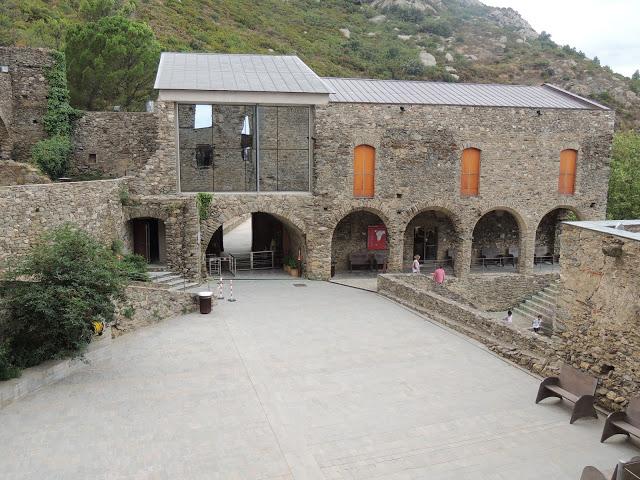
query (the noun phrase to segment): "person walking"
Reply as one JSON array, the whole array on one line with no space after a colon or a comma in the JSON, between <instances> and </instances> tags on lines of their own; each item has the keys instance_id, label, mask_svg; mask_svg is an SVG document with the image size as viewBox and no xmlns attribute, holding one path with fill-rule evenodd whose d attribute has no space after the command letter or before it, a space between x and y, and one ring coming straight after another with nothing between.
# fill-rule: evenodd
<instances>
[{"instance_id":1,"label":"person walking","mask_svg":"<svg viewBox=\"0 0 640 480\"><path fill-rule=\"evenodd\" d=\"M417 274L421 273L420 272L420 262L419 264L420 255L415 255L414 258L412 265L412 273Z\"/></svg>"},{"instance_id":2,"label":"person walking","mask_svg":"<svg viewBox=\"0 0 640 480\"><path fill-rule=\"evenodd\" d=\"M446 276L444 268L442 266L438 266L434 272L433 272L432 276L437 286L439 286L443 285Z\"/></svg>"}]
</instances>

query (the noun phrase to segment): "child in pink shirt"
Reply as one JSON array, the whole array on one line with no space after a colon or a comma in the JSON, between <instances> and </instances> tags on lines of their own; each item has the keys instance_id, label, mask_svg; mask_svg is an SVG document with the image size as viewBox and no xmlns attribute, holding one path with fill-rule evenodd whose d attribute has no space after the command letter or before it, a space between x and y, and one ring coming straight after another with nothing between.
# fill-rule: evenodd
<instances>
[{"instance_id":1,"label":"child in pink shirt","mask_svg":"<svg viewBox=\"0 0 640 480\"><path fill-rule=\"evenodd\" d=\"M441 285L444 283L445 277L445 271L442 266L439 266L432 274L433 278L437 285Z\"/></svg>"}]
</instances>

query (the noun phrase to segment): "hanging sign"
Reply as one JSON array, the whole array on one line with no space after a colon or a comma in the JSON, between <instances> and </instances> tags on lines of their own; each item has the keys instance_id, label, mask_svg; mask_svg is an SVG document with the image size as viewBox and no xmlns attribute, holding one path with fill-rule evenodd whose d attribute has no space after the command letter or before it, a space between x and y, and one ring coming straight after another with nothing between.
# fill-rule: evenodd
<instances>
[{"instance_id":1,"label":"hanging sign","mask_svg":"<svg viewBox=\"0 0 640 480\"><path fill-rule=\"evenodd\" d=\"M380 225L368 226L367 246L368 250L387 250L387 230L384 224Z\"/></svg>"}]
</instances>

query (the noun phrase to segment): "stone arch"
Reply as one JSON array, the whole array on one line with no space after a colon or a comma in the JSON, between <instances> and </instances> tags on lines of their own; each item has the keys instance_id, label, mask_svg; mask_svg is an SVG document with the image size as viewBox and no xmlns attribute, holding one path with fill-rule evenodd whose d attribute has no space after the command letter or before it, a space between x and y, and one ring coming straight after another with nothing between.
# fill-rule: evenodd
<instances>
[{"instance_id":1,"label":"stone arch","mask_svg":"<svg viewBox=\"0 0 640 480\"><path fill-rule=\"evenodd\" d=\"M527 237L528 231L526 222L517 210L508 206L499 205L486 208L476 220L473 226L471 240L471 264L480 267L482 272L488 266L498 264L502 266L506 263L521 272L525 270L524 266L526 262L528 248ZM505 218L506 225L498 224L495 217L502 218L505 213L509 216ZM506 262L491 261L486 259L497 258L504 257Z\"/></svg>"},{"instance_id":2,"label":"stone arch","mask_svg":"<svg viewBox=\"0 0 640 480\"><path fill-rule=\"evenodd\" d=\"M561 205L550 209L537 219L535 232L532 232L534 249L533 256L533 264L549 264L554 265L559 259L559 255L560 245L559 240L561 232L561 222L567 220L572 220L568 217L570 213L576 216L579 221L585 218L578 209L572 206L566 205Z\"/></svg>"},{"instance_id":3,"label":"stone arch","mask_svg":"<svg viewBox=\"0 0 640 480\"><path fill-rule=\"evenodd\" d=\"M379 209L368 206L355 207L351 206L333 214L331 221L331 240L329 244L332 264L335 268L335 272L345 271L349 268L351 254L362 254L364 267L371 266L366 264L367 259L375 258L378 266L382 263L387 263L390 269L400 269L400 261L397 257L401 255L400 235L392 227L389 217ZM386 228L386 250L369 249L367 238L368 227L381 224Z\"/></svg>"},{"instance_id":4,"label":"stone arch","mask_svg":"<svg viewBox=\"0 0 640 480\"><path fill-rule=\"evenodd\" d=\"M415 254L421 255L421 263L430 268L439 265L453 267L455 263L455 258L461 251L461 240L463 232L461 218L450 208L437 205L432 205L415 206L406 211L404 216L403 240L403 268L407 269L412 262ZM424 237L421 242L423 246L416 245L416 238L420 237L421 231Z\"/></svg>"},{"instance_id":5,"label":"stone arch","mask_svg":"<svg viewBox=\"0 0 640 480\"><path fill-rule=\"evenodd\" d=\"M283 212L283 209L274 208L266 203L260 202L253 205L248 205L241 207L222 207L218 213L217 207L212 205L209 212L209 217L205 220L201 221L201 227L200 242L204 252L217 229L225 223L242 216L254 213L265 213L271 215L288 227L293 229L304 238L307 234L307 228L305 223L298 217L287 212Z\"/></svg>"},{"instance_id":6,"label":"stone arch","mask_svg":"<svg viewBox=\"0 0 640 480\"><path fill-rule=\"evenodd\" d=\"M352 213L359 211L363 211L371 213L379 217L387 227L389 230L392 226L391 216L383 210L380 206L362 205L358 206L348 205L332 212L331 216L329 218L327 228L333 232L340 221Z\"/></svg>"}]
</instances>

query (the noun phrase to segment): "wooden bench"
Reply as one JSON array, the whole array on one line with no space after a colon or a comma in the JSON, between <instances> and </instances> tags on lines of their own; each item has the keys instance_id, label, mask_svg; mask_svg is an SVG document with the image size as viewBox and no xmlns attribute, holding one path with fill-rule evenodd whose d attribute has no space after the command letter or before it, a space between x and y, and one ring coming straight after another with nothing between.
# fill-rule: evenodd
<instances>
[{"instance_id":1,"label":"wooden bench","mask_svg":"<svg viewBox=\"0 0 640 480\"><path fill-rule=\"evenodd\" d=\"M622 469L622 473L621 478L625 480L636 480L640 475L640 457L635 457L627 462L621 462L617 464L611 476L611 480L618 480L618 469ZM583 470L580 480L607 480L606 476L598 469L592 466L586 466Z\"/></svg>"},{"instance_id":2,"label":"wooden bench","mask_svg":"<svg viewBox=\"0 0 640 480\"><path fill-rule=\"evenodd\" d=\"M354 266L363 266L370 267L371 263L370 257L373 255L376 258L377 268L381 268L384 272L386 271L387 261L387 256L385 252L380 251L378 252L354 252L349 255L349 268L351 273Z\"/></svg>"},{"instance_id":3,"label":"wooden bench","mask_svg":"<svg viewBox=\"0 0 640 480\"><path fill-rule=\"evenodd\" d=\"M624 434L628 436L633 435L640 438L640 397L636 397L631 399L625 412L615 412L610 414L606 419L600 442L603 442L612 436L618 434Z\"/></svg>"},{"instance_id":4,"label":"wooden bench","mask_svg":"<svg viewBox=\"0 0 640 480\"><path fill-rule=\"evenodd\" d=\"M540 385L535 404L548 397L555 397L568 400L574 404L570 424L573 424L575 420L583 417L590 416L597 418L597 413L594 407L595 393L597 386L598 380L591 376L578 370L566 365L561 365L559 377L546 377Z\"/></svg>"}]
</instances>

